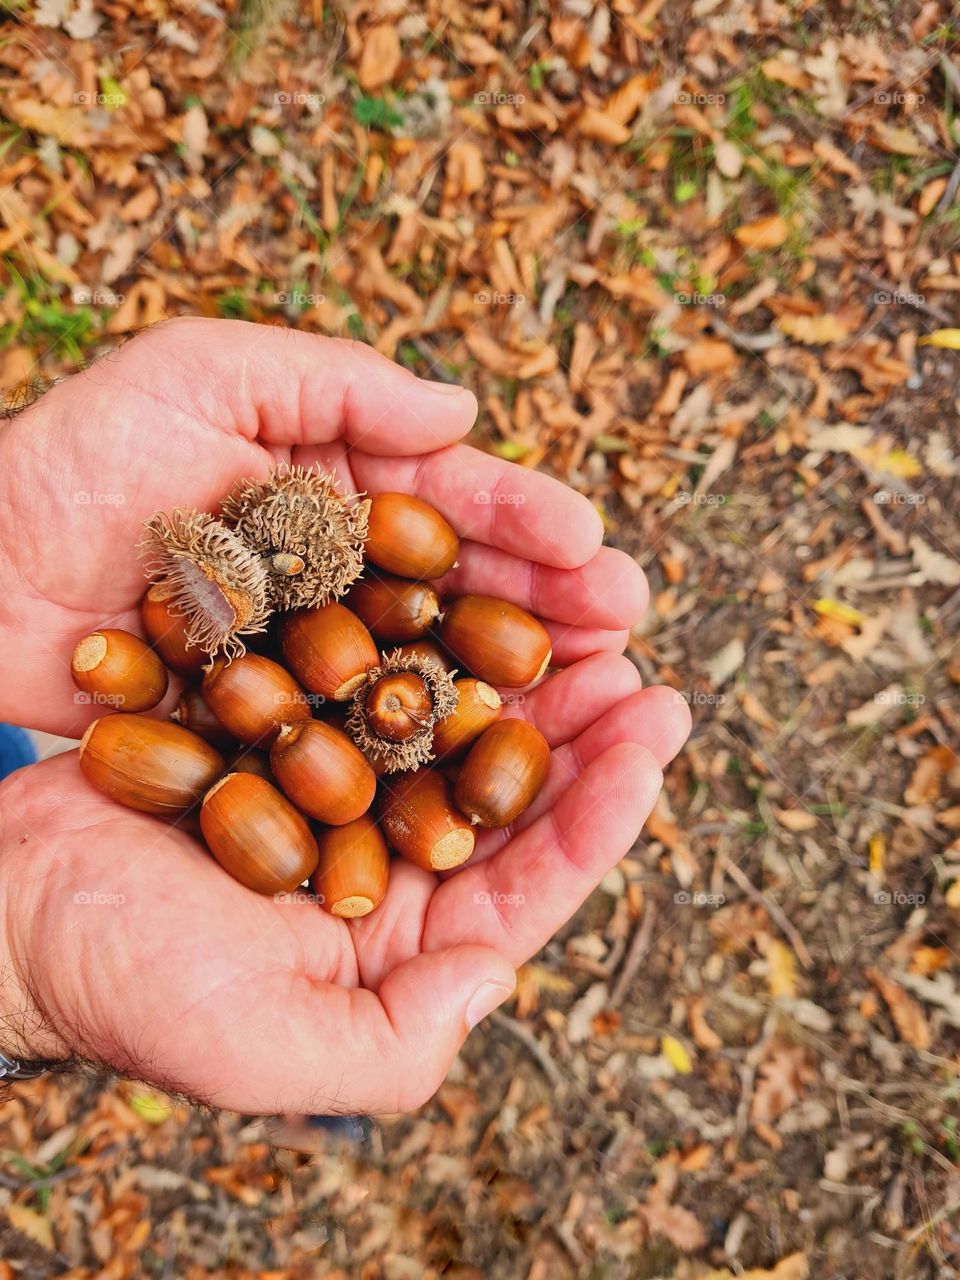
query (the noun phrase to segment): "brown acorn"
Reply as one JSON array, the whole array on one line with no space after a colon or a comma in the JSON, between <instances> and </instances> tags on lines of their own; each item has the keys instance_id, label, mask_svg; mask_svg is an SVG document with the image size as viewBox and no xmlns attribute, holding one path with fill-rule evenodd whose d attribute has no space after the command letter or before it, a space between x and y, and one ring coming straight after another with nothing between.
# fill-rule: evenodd
<instances>
[{"instance_id":1,"label":"brown acorn","mask_svg":"<svg viewBox=\"0 0 960 1280\"><path fill-rule=\"evenodd\" d=\"M541 790L549 769L550 748L542 734L529 722L518 719L499 720L485 731L471 748L461 767L456 784L455 797L457 806L474 824L486 827L507 827L531 804Z\"/></svg>"},{"instance_id":2,"label":"brown acorn","mask_svg":"<svg viewBox=\"0 0 960 1280\"><path fill-rule=\"evenodd\" d=\"M269 659L253 653L247 653L231 661L219 657L204 677L202 688L203 695L212 712L234 738L249 745L269 745L277 735L281 725L311 718L311 707L304 691L284 668Z\"/></svg>"},{"instance_id":3,"label":"brown acorn","mask_svg":"<svg viewBox=\"0 0 960 1280\"><path fill-rule=\"evenodd\" d=\"M276 781L270 766L269 756L263 752L249 747L243 747L228 758L226 771L236 773L252 773L275 785Z\"/></svg>"},{"instance_id":4,"label":"brown acorn","mask_svg":"<svg viewBox=\"0 0 960 1280\"><path fill-rule=\"evenodd\" d=\"M305 819L283 795L267 781L252 773L231 773L226 775L206 793L200 813L201 829L208 848L223 868L238 881L256 892L267 895L291 892L314 872L318 859L317 845Z\"/></svg>"},{"instance_id":5,"label":"brown acorn","mask_svg":"<svg viewBox=\"0 0 960 1280\"><path fill-rule=\"evenodd\" d=\"M108 715L94 722L85 733L79 747L80 770L96 788L121 804L147 813L170 817L184 812L197 803L224 770L223 757L206 740L174 723L126 713Z\"/></svg>"},{"instance_id":6,"label":"brown acorn","mask_svg":"<svg viewBox=\"0 0 960 1280\"><path fill-rule=\"evenodd\" d=\"M280 625L280 640L285 659L292 672L311 693L344 702L363 684L367 672L378 665L379 659L377 647L370 633L358 617L343 605L334 602L323 606L291 612L282 618Z\"/></svg>"},{"instance_id":7,"label":"brown acorn","mask_svg":"<svg viewBox=\"0 0 960 1280\"><path fill-rule=\"evenodd\" d=\"M389 855L386 843L374 819L366 814L342 826L327 828L318 833L319 863L311 881L314 891L321 899L323 909L341 918L357 918L368 914L380 905L386 893L389 874Z\"/></svg>"},{"instance_id":8,"label":"brown acorn","mask_svg":"<svg viewBox=\"0 0 960 1280\"><path fill-rule=\"evenodd\" d=\"M346 603L363 621L377 642L381 644L415 640L424 635L440 614L440 602L436 591L427 583L382 575L363 579L352 587Z\"/></svg>"},{"instance_id":9,"label":"brown acorn","mask_svg":"<svg viewBox=\"0 0 960 1280\"><path fill-rule=\"evenodd\" d=\"M271 749L270 762L275 778L286 795L302 812L319 821L334 826L351 822L366 812L373 800L376 788L376 776L361 752L343 732L319 720L311 720L283 726Z\"/></svg>"},{"instance_id":10,"label":"brown acorn","mask_svg":"<svg viewBox=\"0 0 960 1280\"><path fill-rule=\"evenodd\" d=\"M210 742L221 750L233 746L235 740L215 715L204 697L202 690L198 688L185 688L175 709L171 714L171 719Z\"/></svg>"},{"instance_id":11,"label":"brown acorn","mask_svg":"<svg viewBox=\"0 0 960 1280\"><path fill-rule=\"evenodd\" d=\"M450 783L437 771L422 768L390 782L381 807L381 827L392 847L405 858L425 870L447 870L460 865L471 856L476 841L472 825L455 806Z\"/></svg>"},{"instance_id":12,"label":"brown acorn","mask_svg":"<svg viewBox=\"0 0 960 1280\"><path fill-rule=\"evenodd\" d=\"M430 579L442 577L455 563L459 548L459 541L454 530L439 512L427 503L407 494L390 492L374 495L371 500L365 556L369 561L391 574L410 579Z\"/></svg>"},{"instance_id":13,"label":"brown acorn","mask_svg":"<svg viewBox=\"0 0 960 1280\"><path fill-rule=\"evenodd\" d=\"M355 693L347 719L347 732L378 772L394 773L414 768L433 759L432 747L434 727L457 706L457 693L452 677L433 662L416 658L402 658L393 653L367 673L363 683ZM414 676L413 680L397 681L398 676Z\"/></svg>"},{"instance_id":14,"label":"brown acorn","mask_svg":"<svg viewBox=\"0 0 960 1280\"><path fill-rule=\"evenodd\" d=\"M550 635L540 621L519 606L489 596L467 595L451 601L445 608L439 632L440 639L460 664L486 683L499 686L522 687L538 679L547 669L552 653Z\"/></svg>"},{"instance_id":15,"label":"brown acorn","mask_svg":"<svg viewBox=\"0 0 960 1280\"><path fill-rule=\"evenodd\" d=\"M151 709L161 701L167 692L168 682L167 672L157 653L138 637L124 630L105 628L85 636L75 647L71 661L71 673L75 686L96 703L115 707L132 713Z\"/></svg>"},{"instance_id":16,"label":"brown acorn","mask_svg":"<svg viewBox=\"0 0 960 1280\"><path fill-rule=\"evenodd\" d=\"M385 675L374 684L367 695L365 707L368 724L378 737L394 742L405 741L431 724L432 700L430 692L424 679L412 671L402 671Z\"/></svg>"},{"instance_id":17,"label":"brown acorn","mask_svg":"<svg viewBox=\"0 0 960 1280\"><path fill-rule=\"evenodd\" d=\"M150 643L168 668L184 678L198 677L211 658L199 646L190 644L188 634L188 621L185 615L175 611L168 585L154 584L145 594L141 602L141 621Z\"/></svg>"},{"instance_id":18,"label":"brown acorn","mask_svg":"<svg viewBox=\"0 0 960 1280\"><path fill-rule=\"evenodd\" d=\"M463 754L476 739L499 718L502 708L500 696L492 686L472 677L454 681L459 699L457 708L435 726L433 738L433 753L438 761L452 760Z\"/></svg>"},{"instance_id":19,"label":"brown acorn","mask_svg":"<svg viewBox=\"0 0 960 1280\"><path fill-rule=\"evenodd\" d=\"M419 639L399 645L394 651L396 655L404 658L409 657L415 657L433 662L449 673L456 669L456 665L451 655L443 649L437 641L431 637L424 637Z\"/></svg>"}]
</instances>

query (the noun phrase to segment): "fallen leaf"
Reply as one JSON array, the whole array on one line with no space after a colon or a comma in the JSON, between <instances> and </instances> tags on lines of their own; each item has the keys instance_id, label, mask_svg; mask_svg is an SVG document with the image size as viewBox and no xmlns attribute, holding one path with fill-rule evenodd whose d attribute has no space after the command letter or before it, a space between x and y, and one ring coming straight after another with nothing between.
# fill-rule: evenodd
<instances>
[{"instance_id":1,"label":"fallen leaf","mask_svg":"<svg viewBox=\"0 0 960 1280\"><path fill-rule=\"evenodd\" d=\"M693 1069L691 1058L685 1046L675 1037L667 1035L661 1038L661 1052L677 1073L685 1075L691 1073Z\"/></svg>"},{"instance_id":2,"label":"fallen leaf","mask_svg":"<svg viewBox=\"0 0 960 1280\"><path fill-rule=\"evenodd\" d=\"M794 809L783 809L774 807L773 811L778 822L788 830L794 832L801 832L815 829L819 824L820 820L816 815L806 810Z\"/></svg>"},{"instance_id":3,"label":"fallen leaf","mask_svg":"<svg viewBox=\"0 0 960 1280\"><path fill-rule=\"evenodd\" d=\"M818 614L855 627L864 619L860 611L842 602L827 598L822 598L814 602L813 609Z\"/></svg>"},{"instance_id":4,"label":"fallen leaf","mask_svg":"<svg viewBox=\"0 0 960 1280\"><path fill-rule=\"evenodd\" d=\"M767 949L766 957L768 969L767 982L771 996L775 999L794 999L797 994L796 960L790 948L778 939L771 939Z\"/></svg>"},{"instance_id":5,"label":"fallen leaf","mask_svg":"<svg viewBox=\"0 0 960 1280\"><path fill-rule=\"evenodd\" d=\"M399 34L395 25L383 24L367 30L363 37L363 44L358 74L358 78L361 88L367 92L380 88L391 82L399 66L401 58L401 47Z\"/></svg>"},{"instance_id":6,"label":"fallen leaf","mask_svg":"<svg viewBox=\"0 0 960 1280\"><path fill-rule=\"evenodd\" d=\"M706 1242L706 1235L699 1221L693 1213L679 1205L670 1205L658 1199L638 1206L638 1211L652 1234L663 1236L682 1252L689 1253L702 1249Z\"/></svg>"},{"instance_id":7,"label":"fallen leaf","mask_svg":"<svg viewBox=\"0 0 960 1280\"><path fill-rule=\"evenodd\" d=\"M790 233L790 226L781 215L777 214L739 227L734 234L739 243L748 249L761 250L777 248L785 242Z\"/></svg>"},{"instance_id":8,"label":"fallen leaf","mask_svg":"<svg viewBox=\"0 0 960 1280\"><path fill-rule=\"evenodd\" d=\"M45 1249L52 1251L55 1247L50 1221L42 1214L26 1206L11 1204L5 1207L6 1216L14 1228Z\"/></svg>"},{"instance_id":9,"label":"fallen leaf","mask_svg":"<svg viewBox=\"0 0 960 1280\"><path fill-rule=\"evenodd\" d=\"M843 340L850 335L851 329L835 314L826 313L816 316L782 314L777 322L781 330L788 336L805 345L825 345Z\"/></svg>"},{"instance_id":10,"label":"fallen leaf","mask_svg":"<svg viewBox=\"0 0 960 1280\"><path fill-rule=\"evenodd\" d=\"M931 1042L930 1031L924 1015L919 1005L895 982L887 977L874 967L867 967L864 972L867 978L878 990L888 1007L897 1030L903 1040L918 1050L928 1050Z\"/></svg>"},{"instance_id":11,"label":"fallen leaf","mask_svg":"<svg viewBox=\"0 0 960 1280\"><path fill-rule=\"evenodd\" d=\"M928 583L951 587L960 585L960 560L950 555L938 551L931 547L918 535L914 535L908 540L916 570L913 579L917 584Z\"/></svg>"}]
</instances>

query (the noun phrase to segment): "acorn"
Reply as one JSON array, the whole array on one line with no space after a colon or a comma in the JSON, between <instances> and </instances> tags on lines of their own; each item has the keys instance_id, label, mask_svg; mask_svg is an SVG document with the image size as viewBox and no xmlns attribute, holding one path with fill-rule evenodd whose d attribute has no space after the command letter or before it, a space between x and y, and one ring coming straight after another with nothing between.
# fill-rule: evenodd
<instances>
[{"instance_id":1,"label":"acorn","mask_svg":"<svg viewBox=\"0 0 960 1280\"><path fill-rule=\"evenodd\" d=\"M455 797L457 806L474 824L484 827L504 827L510 825L534 800L543 786L549 768L550 748L542 734L530 722L512 718L499 721L487 729L473 745L463 763L456 782Z\"/></svg>"},{"instance_id":2,"label":"acorn","mask_svg":"<svg viewBox=\"0 0 960 1280\"><path fill-rule=\"evenodd\" d=\"M275 779L270 766L269 756L264 752L247 747L243 747L228 758L226 771L236 773L252 773L275 785Z\"/></svg>"},{"instance_id":3,"label":"acorn","mask_svg":"<svg viewBox=\"0 0 960 1280\"><path fill-rule=\"evenodd\" d=\"M427 503L408 494L389 492L375 495L371 498L365 554L368 560L389 573L412 579L429 579L442 577L455 564L459 548L459 540L454 530L439 512Z\"/></svg>"},{"instance_id":4,"label":"acorn","mask_svg":"<svg viewBox=\"0 0 960 1280\"><path fill-rule=\"evenodd\" d=\"M213 746L197 735L174 723L127 713L107 715L90 725L79 744L80 770L96 788L120 803L143 812L170 817L182 813L198 802L224 770L224 759Z\"/></svg>"},{"instance_id":5,"label":"acorn","mask_svg":"<svg viewBox=\"0 0 960 1280\"><path fill-rule=\"evenodd\" d=\"M214 714L199 688L185 688L175 709L171 714L171 719L210 742L219 749L227 749L234 745L235 740Z\"/></svg>"},{"instance_id":6,"label":"acorn","mask_svg":"<svg viewBox=\"0 0 960 1280\"><path fill-rule=\"evenodd\" d=\"M291 892L312 874L318 864L318 848L306 820L273 785L253 773L229 773L213 786L204 797L199 817L203 836L213 856L232 877L256 892L267 895Z\"/></svg>"},{"instance_id":7,"label":"acorn","mask_svg":"<svg viewBox=\"0 0 960 1280\"><path fill-rule=\"evenodd\" d=\"M158 654L140 638L124 630L105 628L85 636L75 647L71 661L71 673L75 686L93 701L132 712L146 711L154 707L165 697L168 685L167 672Z\"/></svg>"},{"instance_id":8,"label":"acorn","mask_svg":"<svg viewBox=\"0 0 960 1280\"><path fill-rule=\"evenodd\" d=\"M495 689L482 681L472 678L465 678L454 681L458 696L458 704L455 710L435 726L433 737L433 754L438 761L445 761L457 758L491 725L499 718L502 708L501 698Z\"/></svg>"},{"instance_id":9,"label":"acorn","mask_svg":"<svg viewBox=\"0 0 960 1280\"><path fill-rule=\"evenodd\" d=\"M467 595L451 601L446 607L439 633L440 639L460 664L486 683L509 687L523 687L540 678L548 667L552 652L549 634L541 622L525 610L509 602L482 595Z\"/></svg>"},{"instance_id":10,"label":"acorn","mask_svg":"<svg viewBox=\"0 0 960 1280\"><path fill-rule=\"evenodd\" d=\"M169 584L154 584L145 594L141 602L141 621L150 643L168 668L184 678L198 677L211 658L199 646L190 643L187 632L188 622L185 615L175 610Z\"/></svg>"},{"instance_id":11,"label":"acorn","mask_svg":"<svg viewBox=\"0 0 960 1280\"><path fill-rule=\"evenodd\" d=\"M366 814L342 826L323 829L316 837L319 853L319 864L310 882L325 911L343 918L357 918L368 914L381 904L386 893L389 873L389 852L385 841L374 819Z\"/></svg>"},{"instance_id":12,"label":"acorn","mask_svg":"<svg viewBox=\"0 0 960 1280\"><path fill-rule=\"evenodd\" d=\"M279 785L287 796L302 812L323 823L336 826L351 822L366 812L373 800L376 788L376 776L361 752L343 732L319 720L310 720L282 726L270 753L271 768Z\"/></svg>"},{"instance_id":13,"label":"acorn","mask_svg":"<svg viewBox=\"0 0 960 1280\"><path fill-rule=\"evenodd\" d=\"M429 688L423 678L412 671L401 671L380 677L367 694L365 706L367 722L377 736L392 742L403 742L429 725L433 703Z\"/></svg>"},{"instance_id":14,"label":"acorn","mask_svg":"<svg viewBox=\"0 0 960 1280\"><path fill-rule=\"evenodd\" d=\"M451 673L456 669L456 665L450 654L432 637L423 637L418 639L401 644L395 648L395 652L399 657L416 657L434 662L444 670Z\"/></svg>"},{"instance_id":15,"label":"acorn","mask_svg":"<svg viewBox=\"0 0 960 1280\"><path fill-rule=\"evenodd\" d=\"M370 503L337 493L334 476L318 470L283 464L266 481L246 480L239 482L221 505L221 519L250 547L260 551L267 569L269 601L274 608L284 610L322 605L341 596L361 572Z\"/></svg>"},{"instance_id":16,"label":"acorn","mask_svg":"<svg viewBox=\"0 0 960 1280\"><path fill-rule=\"evenodd\" d=\"M339 603L332 603L319 607L295 611L282 618L280 625L280 641L286 663L294 674L311 693L340 701L349 699L363 683L367 672L378 665L379 659L377 647L369 631L356 615Z\"/></svg>"},{"instance_id":17,"label":"acorn","mask_svg":"<svg viewBox=\"0 0 960 1280\"><path fill-rule=\"evenodd\" d=\"M427 583L382 575L365 579L353 585L346 603L364 622L373 636L380 644L415 640L424 635L440 614L440 601L436 590Z\"/></svg>"},{"instance_id":18,"label":"acorn","mask_svg":"<svg viewBox=\"0 0 960 1280\"><path fill-rule=\"evenodd\" d=\"M176 510L168 515L157 513L144 524L148 534L141 546L147 578L160 585L170 608L184 617L186 639L209 656L219 652L234 657L246 652L242 636L264 631L270 613L268 572L262 556L225 525L206 513Z\"/></svg>"},{"instance_id":19,"label":"acorn","mask_svg":"<svg viewBox=\"0 0 960 1280\"><path fill-rule=\"evenodd\" d=\"M368 672L354 696L346 723L347 732L378 772L393 773L415 768L433 758L432 744L435 726L457 707L457 693L453 679L435 663L417 658L403 658L394 653Z\"/></svg>"},{"instance_id":20,"label":"acorn","mask_svg":"<svg viewBox=\"0 0 960 1280\"><path fill-rule=\"evenodd\" d=\"M247 653L231 661L219 657L205 676L202 685L202 693L211 711L234 738L249 745L269 745L277 735L282 724L311 719L311 708L305 693L286 669L269 659L253 653Z\"/></svg>"},{"instance_id":21,"label":"acorn","mask_svg":"<svg viewBox=\"0 0 960 1280\"><path fill-rule=\"evenodd\" d=\"M383 799L380 816L382 829L392 847L406 859L425 870L447 870L460 865L472 855L476 837L470 823L454 804L451 785L440 773L429 769L418 769L391 782Z\"/></svg>"}]
</instances>

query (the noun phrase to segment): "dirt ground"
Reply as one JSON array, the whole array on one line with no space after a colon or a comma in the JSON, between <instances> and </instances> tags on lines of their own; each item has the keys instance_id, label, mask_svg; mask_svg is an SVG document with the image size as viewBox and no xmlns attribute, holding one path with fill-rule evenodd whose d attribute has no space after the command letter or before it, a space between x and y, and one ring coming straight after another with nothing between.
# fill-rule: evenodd
<instances>
[{"instance_id":1,"label":"dirt ground","mask_svg":"<svg viewBox=\"0 0 960 1280\"><path fill-rule=\"evenodd\" d=\"M597 503L612 542L635 555L650 577L652 607L628 650L647 682L667 682L690 704L696 726L642 839L570 924L521 974L516 1000L474 1032L437 1100L413 1117L379 1119L360 1145L317 1132L313 1156L273 1146L278 1130L247 1117L207 1115L136 1084L83 1076L19 1086L0 1110L0 1278L178 1276L649 1280L877 1280L960 1275L960 845L957 351L960 347L960 26L948 4L610 3L363 3L348 6L169 3L165 0L24 0L9 13L0 47L0 282L0 380L14 399L172 313L225 315L363 339L424 375L468 383L482 403L475 444L562 477Z\"/></svg>"}]
</instances>

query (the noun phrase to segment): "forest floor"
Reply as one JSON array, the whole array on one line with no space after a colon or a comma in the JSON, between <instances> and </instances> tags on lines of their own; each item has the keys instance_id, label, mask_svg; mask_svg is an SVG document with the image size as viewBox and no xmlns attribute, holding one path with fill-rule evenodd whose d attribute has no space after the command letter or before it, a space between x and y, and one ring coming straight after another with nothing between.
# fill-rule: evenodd
<instances>
[{"instance_id":1,"label":"forest floor","mask_svg":"<svg viewBox=\"0 0 960 1280\"><path fill-rule=\"evenodd\" d=\"M357 1147L318 1134L314 1157L275 1147L276 1130L245 1117L207 1115L135 1084L82 1076L19 1086L0 1111L0 1278L216 1276L600 1280L873 1280L960 1275L960 709L957 375L960 320L960 25L947 3L565 0L561 3L365 0L343 7L148 0L14 0L0 42L0 379L16 402L47 378L78 368L143 326L183 312L247 319L362 339L425 376L466 382L481 400L475 444L563 478L597 503L612 542L634 554L650 576L652 608L629 648L646 681L670 683L691 705L696 726L641 841L564 931L521 974L516 1001L472 1035L446 1085L419 1115L381 1121Z\"/></svg>"}]
</instances>

